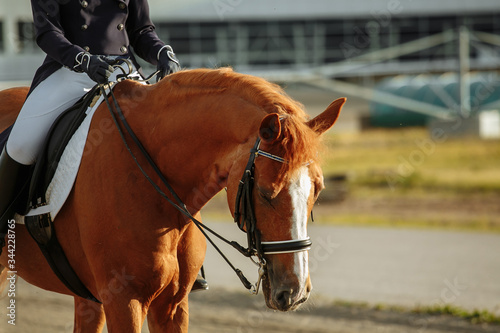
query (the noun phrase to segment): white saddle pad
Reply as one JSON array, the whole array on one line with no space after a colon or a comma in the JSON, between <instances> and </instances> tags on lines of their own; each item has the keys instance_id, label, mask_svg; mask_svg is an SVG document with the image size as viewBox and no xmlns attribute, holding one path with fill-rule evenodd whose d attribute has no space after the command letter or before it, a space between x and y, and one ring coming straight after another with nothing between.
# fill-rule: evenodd
<instances>
[{"instance_id":1,"label":"white saddle pad","mask_svg":"<svg viewBox=\"0 0 500 333\"><path fill-rule=\"evenodd\" d=\"M63 153L53 178L46 192L46 197L48 205L42 206L31 210L26 216L31 216L43 214L50 212L53 221L68 197L73 187L81 162L92 118L99 105L105 100L102 94L97 101L86 110L87 116L68 143ZM24 224L24 216L16 214L15 217L16 223Z\"/></svg>"}]
</instances>

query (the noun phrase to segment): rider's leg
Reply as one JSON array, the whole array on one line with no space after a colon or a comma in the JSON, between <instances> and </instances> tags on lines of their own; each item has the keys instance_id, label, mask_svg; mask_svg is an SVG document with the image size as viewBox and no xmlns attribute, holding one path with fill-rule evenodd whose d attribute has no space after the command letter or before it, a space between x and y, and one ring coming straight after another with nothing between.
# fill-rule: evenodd
<instances>
[{"instance_id":1,"label":"rider's leg","mask_svg":"<svg viewBox=\"0 0 500 333\"><path fill-rule=\"evenodd\" d=\"M47 134L54 121L61 113L72 105L95 85L85 74L75 73L65 68L61 68L37 86L27 98L13 127L6 145L0 157L0 254L7 228L7 221L12 218L15 212L12 206L16 198L20 193L24 184L28 181L31 166L35 161Z\"/></svg>"},{"instance_id":2,"label":"rider's leg","mask_svg":"<svg viewBox=\"0 0 500 333\"><path fill-rule=\"evenodd\" d=\"M15 207L11 204L16 201L15 198L20 192L15 189L22 189L28 180L31 169L30 165L24 165L17 162L10 157L4 148L0 156L0 255L4 244L4 240L7 230L8 221L15 213Z\"/></svg>"},{"instance_id":3,"label":"rider's leg","mask_svg":"<svg viewBox=\"0 0 500 333\"><path fill-rule=\"evenodd\" d=\"M29 165L34 163L43 144L50 128L58 116L64 111L70 107L96 84L84 73L77 73L65 68L61 68L38 85L30 94L24 104L18 116L10 134L7 144L7 150L10 156L16 161L25 165Z\"/></svg>"}]
</instances>

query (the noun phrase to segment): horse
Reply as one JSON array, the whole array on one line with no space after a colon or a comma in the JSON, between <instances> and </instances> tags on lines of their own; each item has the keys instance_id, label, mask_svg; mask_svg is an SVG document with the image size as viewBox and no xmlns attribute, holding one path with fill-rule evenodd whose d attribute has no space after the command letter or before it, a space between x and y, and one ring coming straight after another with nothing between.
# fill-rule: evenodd
<instances>
[{"instance_id":1,"label":"horse","mask_svg":"<svg viewBox=\"0 0 500 333\"><path fill-rule=\"evenodd\" d=\"M313 205L324 186L318 153L321 146L321 135L336 122L345 99L337 99L322 113L310 120L302 105L289 97L280 87L261 78L237 73L228 68L184 70L168 76L156 84L144 85L128 79L116 84L114 94L130 126L194 218L199 220L202 207L217 193L225 188L230 214L237 214L238 189L250 155L254 154L252 206L262 245L307 239L307 221ZM100 300L101 304L76 296L53 273L36 244L23 225L17 225L15 231L15 267L17 274L29 283L50 291L74 296L75 313L74 332L101 332L106 322L109 332L140 332L146 317L150 332L188 332L188 295L204 260L207 240L194 223L162 198L143 175L127 150L104 102L93 117L78 175L70 195L54 222L59 241L71 265L89 291ZM266 263L262 286L266 303L269 308L282 311L294 310L307 300L312 288L308 268L308 251L300 250L262 255ZM14 88L0 92L0 131L12 124L27 94L27 88ZM259 151L281 159L260 157L252 148L257 140L261 142ZM7 267L8 260L6 247L0 258L1 265ZM160 176L150 173L152 181L160 184ZM138 160L144 162L144 156L137 156Z\"/></svg>"}]
</instances>

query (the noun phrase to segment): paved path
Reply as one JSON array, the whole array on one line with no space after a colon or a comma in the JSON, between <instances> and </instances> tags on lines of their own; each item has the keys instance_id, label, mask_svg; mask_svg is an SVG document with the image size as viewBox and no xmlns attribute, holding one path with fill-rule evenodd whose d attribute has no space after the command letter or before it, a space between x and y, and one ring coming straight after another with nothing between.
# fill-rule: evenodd
<instances>
[{"instance_id":1,"label":"paved path","mask_svg":"<svg viewBox=\"0 0 500 333\"><path fill-rule=\"evenodd\" d=\"M336 227L312 225L309 232L314 244L310 254L310 266L314 292L328 298L344 300L407 306L441 304L447 303L471 309L477 308L486 309L500 314L500 234L490 234L458 232L355 227ZM205 265L208 279L213 291L219 286L241 288L239 280L209 245ZM246 236L230 223L222 223L205 220L207 224L231 238L238 239L244 244ZM257 273L253 265L237 255L231 255L235 263L246 272L250 280L255 279Z\"/></svg>"},{"instance_id":2,"label":"paved path","mask_svg":"<svg viewBox=\"0 0 500 333\"><path fill-rule=\"evenodd\" d=\"M330 306L330 299L413 306L417 304L448 303L469 308L487 308L500 314L500 235L451 232L335 227L313 225L309 231L315 243L310 253L310 265L316 299L302 311L290 314L276 313L265 308L262 294L257 297L245 295L238 279L217 254L210 247L205 264L211 288L211 292L193 294L190 301L192 317L191 326L193 332L334 332L350 333L371 332L389 333L410 332L446 333L455 332L498 332L497 326L470 325L455 318L428 317L390 312L343 308ZM16 285L16 326L9 325L6 314L9 298L0 299L0 332L10 333L21 332L46 333L72 331L73 315L73 303L71 297L43 291L20 280ZM246 236L231 222L218 223L205 220L207 224L232 238L244 241ZM249 278L256 279L256 269L246 259L227 249L236 265L244 270Z\"/></svg>"}]
</instances>

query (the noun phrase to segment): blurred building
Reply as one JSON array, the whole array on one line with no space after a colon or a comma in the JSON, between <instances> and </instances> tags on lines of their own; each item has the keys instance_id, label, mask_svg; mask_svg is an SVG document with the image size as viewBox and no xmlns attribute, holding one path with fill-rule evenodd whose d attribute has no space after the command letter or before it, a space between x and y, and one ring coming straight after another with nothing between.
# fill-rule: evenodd
<instances>
[{"instance_id":1,"label":"blurred building","mask_svg":"<svg viewBox=\"0 0 500 333\"><path fill-rule=\"evenodd\" d=\"M285 0L149 0L152 16L160 36L173 46L185 67L214 67L230 65L241 71L288 69L303 70L341 62L344 66L339 70L331 71L336 76L382 75L408 72L412 73L453 70L457 68L457 39L427 47L423 46L417 51L387 59L375 65L350 67L345 65L352 59L369 54L379 61L375 52L432 36L448 30L453 31L460 26L466 26L472 31L500 35L500 2L496 0L469 1L465 0L369 0L355 0L340 2L325 0L294 1ZM41 60L42 55L35 42L29 1L0 0L0 80L29 79ZM500 53L496 49L473 39L470 51L470 69L499 68Z\"/></svg>"}]
</instances>

